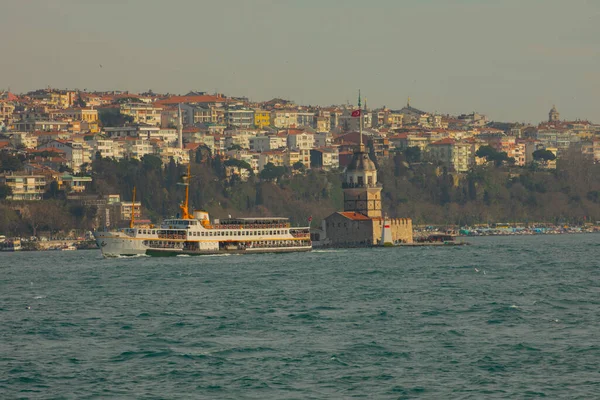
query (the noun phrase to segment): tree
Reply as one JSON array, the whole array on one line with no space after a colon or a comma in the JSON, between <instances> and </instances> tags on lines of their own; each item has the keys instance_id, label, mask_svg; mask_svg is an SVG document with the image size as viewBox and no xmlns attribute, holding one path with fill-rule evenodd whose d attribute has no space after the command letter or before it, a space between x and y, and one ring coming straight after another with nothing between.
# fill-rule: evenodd
<instances>
[{"instance_id":1,"label":"tree","mask_svg":"<svg viewBox=\"0 0 600 400\"><path fill-rule=\"evenodd\" d=\"M292 168L297 171L304 171L305 169L305 165L300 161L298 161L292 165Z\"/></svg>"},{"instance_id":2,"label":"tree","mask_svg":"<svg viewBox=\"0 0 600 400\"><path fill-rule=\"evenodd\" d=\"M3 184L0 184L0 200L3 200L10 196L12 196L13 192L11 187L7 185Z\"/></svg>"},{"instance_id":3,"label":"tree","mask_svg":"<svg viewBox=\"0 0 600 400\"><path fill-rule=\"evenodd\" d=\"M162 160L158 157L153 155L147 154L142 157L142 164L146 169L153 170L160 170L162 166Z\"/></svg>"},{"instance_id":4,"label":"tree","mask_svg":"<svg viewBox=\"0 0 600 400\"><path fill-rule=\"evenodd\" d=\"M74 103L74 106L83 108L84 107L88 106L82 98L81 93L80 91L78 94L78 97Z\"/></svg>"},{"instance_id":5,"label":"tree","mask_svg":"<svg viewBox=\"0 0 600 400\"><path fill-rule=\"evenodd\" d=\"M263 169L259 175L261 179L273 181L278 179L285 175L286 169L282 166L276 166L270 162L265 165Z\"/></svg>"},{"instance_id":6,"label":"tree","mask_svg":"<svg viewBox=\"0 0 600 400\"><path fill-rule=\"evenodd\" d=\"M534 160L539 161L541 161L545 163L555 160L556 158L555 154L551 151L546 149L541 149L537 150L532 153Z\"/></svg>"},{"instance_id":7,"label":"tree","mask_svg":"<svg viewBox=\"0 0 600 400\"><path fill-rule=\"evenodd\" d=\"M22 160L20 157L11 154L5 151L0 151L0 171L18 171L23 169L23 165Z\"/></svg>"},{"instance_id":8,"label":"tree","mask_svg":"<svg viewBox=\"0 0 600 400\"><path fill-rule=\"evenodd\" d=\"M488 159L489 157L493 157L497 152L494 148L488 145L483 145L485 146L481 146L476 152L475 155L480 158L484 158Z\"/></svg>"},{"instance_id":9,"label":"tree","mask_svg":"<svg viewBox=\"0 0 600 400\"><path fill-rule=\"evenodd\" d=\"M407 162L410 163L417 163L421 161L421 149L417 146L413 146L411 147L407 147L407 148L403 150L403 153Z\"/></svg>"},{"instance_id":10,"label":"tree","mask_svg":"<svg viewBox=\"0 0 600 400\"><path fill-rule=\"evenodd\" d=\"M497 167L501 166L505 162L510 162L510 158L508 156L506 152L500 152L488 145L480 147L475 154L478 157L482 158L486 158L486 162L493 162Z\"/></svg>"},{"instance_id":11,"label":"tree","mask_svg":"<svg viewBox=\"0 0 600 400\"><path fill-rule=\"evenodd\" d=\"M231 144L233 145L229 146L227 150L231 151L232 150L242 150L242 147L238 144Z\"/></svg>"},{"instance_id":12,"label":"tree","mask_svg":"<svg viewBox=\"0 0 600 400\"><path fill-rule=\"evenodd\" d=\"M42 197L46 200L51 199L62 199L66 198L65 191L59 189L59 185L57 181L53 180L48 187L48 188Z\"/></svg>"}]
</instances>

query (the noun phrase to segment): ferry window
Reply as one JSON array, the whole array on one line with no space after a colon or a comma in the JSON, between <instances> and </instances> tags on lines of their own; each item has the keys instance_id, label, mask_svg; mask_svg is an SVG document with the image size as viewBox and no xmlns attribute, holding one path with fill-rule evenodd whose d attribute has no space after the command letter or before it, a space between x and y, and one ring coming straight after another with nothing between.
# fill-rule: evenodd
<instances>
[{"instance_id":1,"label":"ferry window","mask_svg":"<svg viewBox=\"0 0 600 400\"><path fill-rule=\"evenodd\" d=\"M138 229L138 234L141 234L142 232L141 228L139 231Z\"/></svg>"}]
</instances>

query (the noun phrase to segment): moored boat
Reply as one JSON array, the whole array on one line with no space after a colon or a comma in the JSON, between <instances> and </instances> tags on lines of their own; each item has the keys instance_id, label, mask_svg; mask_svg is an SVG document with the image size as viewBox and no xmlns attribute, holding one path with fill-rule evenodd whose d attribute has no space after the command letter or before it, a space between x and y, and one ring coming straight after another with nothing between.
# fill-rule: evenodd
<instances>
[{"instance_id":1,"label":"moored boat","mask_svg":"<svg viewBox=\"0 0 600 400\"><path fill-rule=\"evenodd\" d=\"M5 239L4 241L0 242L0 251L20 251L22 248L21 243L21 239L19 238L15 238L11 239Z\"/></svg>"}]
</instances>

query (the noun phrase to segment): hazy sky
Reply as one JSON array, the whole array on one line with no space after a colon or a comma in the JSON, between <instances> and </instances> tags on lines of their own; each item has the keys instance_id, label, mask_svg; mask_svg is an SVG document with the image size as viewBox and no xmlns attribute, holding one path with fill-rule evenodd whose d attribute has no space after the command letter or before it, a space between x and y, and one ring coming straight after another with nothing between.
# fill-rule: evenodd
<instances>
[{"instance_id":1,"label":"hazy sky","mask_svg":"<svg viewBox=\"0 0 600 400\"><path fill-rule=\"evenodd\" d=\"M410 95L413 107L442 113L481 112L496 120L543 121L554 103L564 119L586 118L600 123L600 0L199 0L1 0L0 15L0 89L10 88L17 93L43 87L167 92L180 93L195 90L247 96L256 101L280 96L302 104L325 105L355 102L358 87L371 106L402 107Z\"/></svg>"}]
</instances>

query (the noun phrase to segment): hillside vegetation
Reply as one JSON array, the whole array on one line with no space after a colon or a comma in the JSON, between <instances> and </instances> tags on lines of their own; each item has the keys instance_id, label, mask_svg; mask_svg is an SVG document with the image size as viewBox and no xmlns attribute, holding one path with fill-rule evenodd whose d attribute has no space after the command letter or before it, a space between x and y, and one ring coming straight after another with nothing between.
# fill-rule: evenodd
<instances>
[{"instance_id":1,"label":"hillside vegetation","mask_svg":"<svg viewBox=\"0 0 600 400\"><path fill-rule=\"evenodd\" d=\"M500 222L522 222L579 223L600 220L600 166L581 158L581 154L567 154L557 161L557 170L548 170L535 165L524 168L502 166L492 162L488 165L476 167L466 174L456 175L434 164L410 162L410 154L397 153L393 157L379 162L379 179L384 186L383 195L384 208L390 217L411 217L415 224L448 224L465 225ZM245 183L235 177L226 180L226 165L218 158L202 157L200 153L191 166L190 203L194 208L207 210L215 219L231 216L287 216L296 224L305 224L311 215L314 227L326 216L343 207L343 193L341 187L341 173L312 170L307 172L273 169L261 176L252 175ZM178 206L184 196L184 186L180 185L187 168L172 162L164 166L157 157L145 156L141 161L100 159L93 162L92 169L93 183L91 191L100 195L118 192L124 200L130 200L133 187L137 187L137 197L142 203L144 215L157 223L163 218L178 215ZM0 206L0 233L24 235L34 234L39 231L59 231L71 228L92 229L97 211L94 207L75 206L66 201L64 194L51 186L44 201L35 203L18 203L4 201Z\"/></svg>"}]
</instances>

